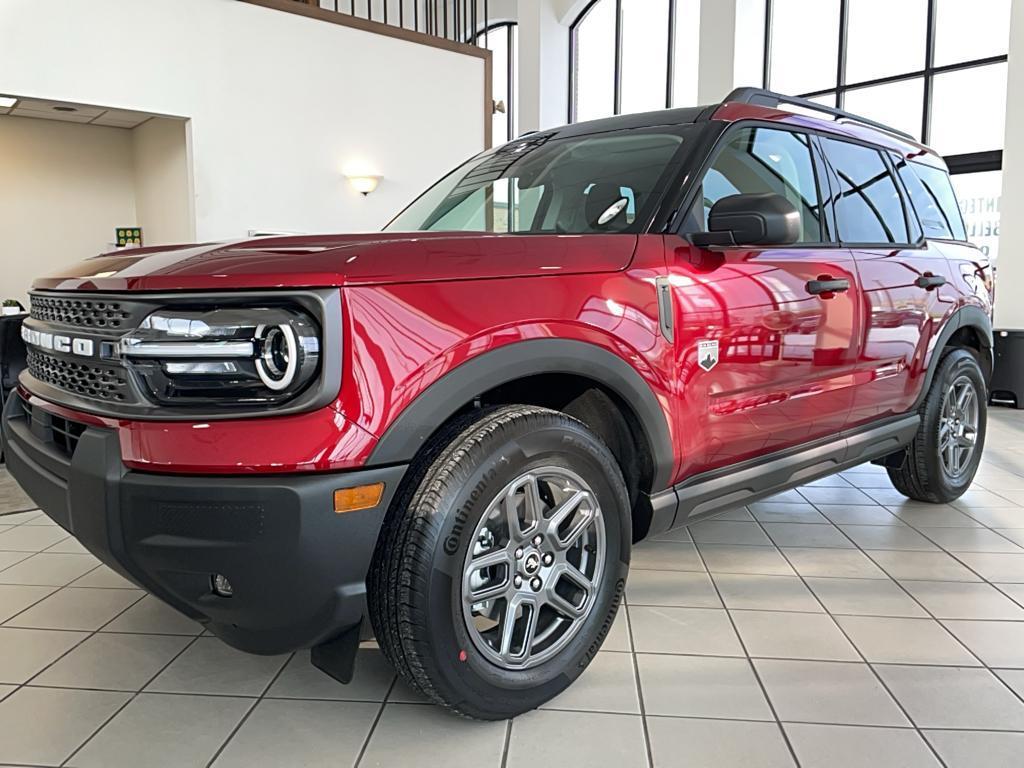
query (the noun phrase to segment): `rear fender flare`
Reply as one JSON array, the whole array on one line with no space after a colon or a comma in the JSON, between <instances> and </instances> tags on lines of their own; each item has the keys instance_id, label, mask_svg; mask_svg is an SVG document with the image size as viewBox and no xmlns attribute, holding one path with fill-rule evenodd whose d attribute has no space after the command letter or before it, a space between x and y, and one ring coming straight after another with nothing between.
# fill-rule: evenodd
<instances>
[{"instance_id":1,"label":"rear fender flare","mask_svg":"<svg viewBox=\"0 0 1024 768\"><path fill-rule=\"evenodd\" d=\"M922 387L914 406L914 411L919 408L927 395L936 372L943 356L943 352L956 332L967 327L974 329L978 334L982 344L986 359L981 360L983 374L987 383L991 377L992 369L993 330L991 320L987 313L977 306L965 306L956 311L945 323L932 350Z\"/></svg>"}]
</instances>

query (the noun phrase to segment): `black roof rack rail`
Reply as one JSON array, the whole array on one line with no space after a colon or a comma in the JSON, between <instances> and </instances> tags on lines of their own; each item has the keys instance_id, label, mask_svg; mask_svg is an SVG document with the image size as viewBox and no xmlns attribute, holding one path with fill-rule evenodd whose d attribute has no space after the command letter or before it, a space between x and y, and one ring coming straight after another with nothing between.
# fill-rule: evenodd
<instances>
[{"instance_id":1,"label":"black roof rack rail","mask_svg":"<svg viewBox=\"0 0 1024 768\"><path fill-rule=\"evenodd\" d=\"M825 106L807 99L780 94L766 89L751 87L741 87L734 90L724 99L722 103L734 102L774 108L784 104L794 105L810 110L823 113L878 129L915 142L919 141L910 134L892 127L837 108Z\"/></svg>"}]
</instances>

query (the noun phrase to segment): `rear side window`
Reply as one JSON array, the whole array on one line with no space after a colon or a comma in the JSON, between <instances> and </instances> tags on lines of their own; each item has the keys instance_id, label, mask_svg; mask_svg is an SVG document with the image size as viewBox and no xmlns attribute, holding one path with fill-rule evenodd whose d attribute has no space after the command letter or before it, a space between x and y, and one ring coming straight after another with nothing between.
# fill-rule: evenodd
<instances>
[{"instance_id":1,"label":"rear side window","mask_svg":"<svg viewBox=\"0 0 1024 768\"><path fill-rule=\"evenodd\" d=\"M966 240L966 233L962 217L949 176L944 170L917 163L901 160L898 164L900 175L910 195L913 206L919 218L926 238Z\"/></svg>"},{"instance_id":2,"label":"rear side window","mask_svg":"<svg viewBox=\"0 0 1024 768\"><path fill-rule=\"evenodd\" d=\"M822 141L825 153L839 181L839 188L835 196L834 206L840 238L843 242L865 244L905 244L911 242L904 204L895 180L879 151L869 147L827 138Z\"/></svg>"},{"instance_id":3,"label":"rear side window","mask_svg":"<svg viewBox=\"0 0 1024 768\"><path fill-rule=\"evenodd\" d=\"M700 194L694 205L688 231L706 231L708 215L714 204L725 197L737 194L772 192L781 195L791 202L800 213L803 231L799 243L822 243L821 206L808 135L770 128L753 127L736 130L713 162L701 183Z\"/></svg>"}]
</instances>

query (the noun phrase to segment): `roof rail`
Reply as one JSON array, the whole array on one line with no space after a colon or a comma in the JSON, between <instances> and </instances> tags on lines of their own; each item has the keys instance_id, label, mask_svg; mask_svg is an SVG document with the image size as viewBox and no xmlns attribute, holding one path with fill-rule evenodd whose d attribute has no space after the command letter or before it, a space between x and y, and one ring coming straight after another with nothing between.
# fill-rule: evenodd
<instances>
[{"instance_id":1,"label":"roof rail","mask_svg":"<svg viewBox=\"0 0 1024 768\"><path fill-rule=\"evenodd\" d=\"M722 103L734 102L774 108L784 104L794 105L810 110L830 115L884 131L915 142L919 141L914 136L898 129L837 108L825 106L807 99L780 94L766 89L751 87L741 87L734 90L724 99Z\"/></svg>"}]
</instances>

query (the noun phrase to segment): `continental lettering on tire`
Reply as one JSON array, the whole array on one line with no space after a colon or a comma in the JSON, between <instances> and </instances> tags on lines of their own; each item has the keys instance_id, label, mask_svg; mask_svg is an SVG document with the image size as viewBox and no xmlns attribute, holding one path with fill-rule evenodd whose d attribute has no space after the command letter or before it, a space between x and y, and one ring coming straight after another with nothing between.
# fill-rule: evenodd
<instances>
[{"instance_id":1,"label":"continental lettering on tire","mask_svg":"<svg viewBox=\"0 0 1024 768\"><path fill-rule=\"evenodd\" d=\"M488 485L497 473L497 468L492 468L485 473L472 490L467 500L456 513L453 527L451 532L445 539L443 545L444 552L448 555L453 555L459 550L463 533L471 511L485 491Z\"/></svg>"},{"instance_id":2,"label":"continental lettering on tire","mask_svg":"<svg viewBox=\"0 0 1024 768\"><path fill-rule=\"evenodd\" d=\"M626 582L624 578L619 578L616 583L611 605L602 625L593 641L588 647L586 652L579 662L578 666L581 670L587 667L599 651L615 620L624 592Z\"/></svg>"}]
</instances>

